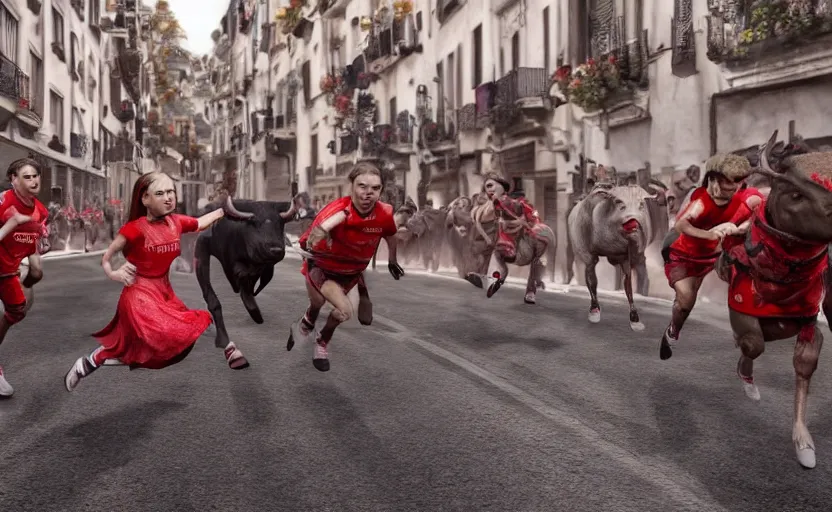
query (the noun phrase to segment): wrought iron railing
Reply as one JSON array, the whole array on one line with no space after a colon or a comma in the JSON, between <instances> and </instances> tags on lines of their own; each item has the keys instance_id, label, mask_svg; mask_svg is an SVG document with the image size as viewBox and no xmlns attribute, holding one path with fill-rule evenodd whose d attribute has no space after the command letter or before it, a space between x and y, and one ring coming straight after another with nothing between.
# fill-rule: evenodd
<instances>
[{"instance_id":1,"label":"wrought iron railing","mask_svg":"<svg viewBox=\"0 0 832 512\"><path fill-rule=\"evenodd\" d=\"M81 134L75 133L70 133L70 156L74 158L84 158L86 155L88 147L88 140L87 136Z\"/></svg>"},{"instance_id":2,"label":"wrought iron railing","mask_svg":"<svg viewBox=\"0 0 832 512\"><path fill-rule=\"evenodd\" d=\"M549 85L549 79L545 68L525 68L521 67L510 71L496 82L496 103L501 104L513 104L518 100L530 98L542 98L548 93Z\"/></svg>"},{"instance_id":3,"label":"wrought iron railing","mask_svg":"<svg viewBox=\"0 0 832 512\"><path fill-rule=\"evenodd\" d=\"M20 70L15 63L0 54L0 95L16 100L19 98L19 83L18 78Z\"/></svg>"},{"instance_id":4,"label":"wrought iron railing","mask_svg":"<svg viewBox=\"0 0 832 512\"><path fill-rule=\"evenodd\" d=\"M105 150L104 154L105 162L129 162L133 160L134 150L134 146L132 141L123 139L117 139L112 147Z\"/></svg>"},{"instance_id":5,"label":"wrought iron railing","mask_svg":"<svg viewBox=\"0 0 832 512\"><path fill-rule=\"evenodd\" d=\"M457 118L459 131L462 132L474 131L478 129L476 121L477 119L476 108L476 104L470 103L458 109Z\"/></svg>"},{"instance_id":6,"label":"wrought iron railing","mask_svg":"<svg viewBox=\"0 0 832 512\"><path fill-rule=\"evenodd\" d=\"M393 143L400 144L412 144L414 139L414 121L408 110L404 110L397 115L394 128Z\"/></svg>"},{"instance_id":7,"label":"wrought iron railing","mask_svg":"<svg viewBox=\"0 0 832 512\"><path fill-rule=\"evenodd\" d=\"M832 33L832 6L828 0L771 0L764 2L730 2L710 0L709 5L707 48L707 57L715 62L745 59L765 53L789 51L812 42L820 36Z\"/></svg>"},{"instance_id":8,"label":"wrought iron railing","mask_svg":"<svg viewBox=\"0 0 832 512\"><path fill-rule=\"evenodd\" d=\"M693 21L693 0L674 0L674 16L671 23L672 57L671 65L673 74L677 76L684 77L695 72L696 51L695 42L695 35Z\"/></svg>"},{"instance_id":9,"label":"wrought iron railing","mask_svg":"<svg viewBox=\"0 0 832 512\"><path fill-rule=\"evenodd\" d=\"M358 139L357 135L353 134L345 135L340 137L340 146L339 155L347 155L352 153L358 149Z\"/></svg>"},{"instance_id":10,"label":"wrought iron railing","mask_svg":"<svg viewBox=\"0 0 832 512\"><path fill-rule=\"evenodd\" d=\"M648 32L645 28L638 38L630 43L622 45L600 56L604 58L614 57L618 67L620 79L629 85L641 88L645 88L649 85L648 64L649 57L648 52Z\"/></svg>"}]
</instances>

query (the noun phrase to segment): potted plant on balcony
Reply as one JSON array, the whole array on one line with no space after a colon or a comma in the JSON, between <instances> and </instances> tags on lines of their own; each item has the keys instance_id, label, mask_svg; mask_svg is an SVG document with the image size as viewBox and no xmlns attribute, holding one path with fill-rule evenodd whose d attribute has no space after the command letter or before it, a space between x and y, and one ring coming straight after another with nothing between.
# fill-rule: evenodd
<instances>
[{"instance_id":1,"label":"potted plant on balcony","mask_svg":"<svg viewBox=\"0 0 832 512\"><path fill-rule=\"evenodd\" d=\"M275 16L275 20L280 24L282 33L287 35L291 33L296 37L301 38L309 21L303 18L303 8L307 5L305 0L291 0L290 7L278 9Z\"/></svg>"},{"instance_id":2,"label":"potted plant on balcony","mask_svg":"<svg viewBox=\"0 0 832 512\"><path fill-rule=\"evenodd\" d=\"M614 56L607 59L601 60L589 59L569 74L567 69L563 67L554 74L562 94L572 103L587 112L592 112L604 109L614 97L622 88L619 71Z\"/></svg>"},{"instance_id":3,"label":"potted plant on balcony","mask_svg":"<svg viewBox=\"0 0 832 512\"><path fill-rule=\"evenodd\" d=\"M744 30L739 33L738 44L733 53L737 57L744 57L752 47L781 47L783 43L787 43L804 38L810 38L820 32L829 31L832 27L832 16L820 16L811 11L811 7L796 2L784 0L763 0L753 4L749 21Z\"/></svg>"}]
</instances>

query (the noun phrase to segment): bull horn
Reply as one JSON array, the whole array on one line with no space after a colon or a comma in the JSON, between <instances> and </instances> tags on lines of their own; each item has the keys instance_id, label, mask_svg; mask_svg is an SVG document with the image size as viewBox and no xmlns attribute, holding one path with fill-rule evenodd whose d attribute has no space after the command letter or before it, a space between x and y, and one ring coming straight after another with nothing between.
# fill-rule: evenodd
<instances>
[{"instance_id":1,"label":"bull horn","mask_svg":"<svg viewBox=\"0 0 832 512\"><path fill-rule=\"evenodd\" d=\"M241 220L247 220L253 218L255 214L248 212L241 212L237 210L233 203L230 194L226 196L225 204L223 208L226 215Z\"/></svg>"},{"instance_id":2,"label":"bull horn","mask_svg":"<svg viewBox=\"0 0 832 512\"><path fill-rule=\"evenodd\" d=\"M761 169L767 173L775 174L775 171L771 167L769 163L769 159L772 151L777 139L778 134L778 130L775 130L771 137L764 146L764 147L760 154L760 165Z\"/></svg>"}]
</instances>

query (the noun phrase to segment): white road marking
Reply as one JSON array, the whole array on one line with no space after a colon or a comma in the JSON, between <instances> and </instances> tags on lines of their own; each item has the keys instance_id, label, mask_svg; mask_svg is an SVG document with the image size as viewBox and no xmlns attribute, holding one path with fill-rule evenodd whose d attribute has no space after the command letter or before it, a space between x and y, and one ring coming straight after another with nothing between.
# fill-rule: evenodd
<instances>
[{"instance_id":1,"label":"white road marking","mask_svg":"<svg viewBox=\"0 0 832 512\"><path fill-rule=\"evenodd\" d=\"M604 436L568 412L545 403L500 377L461 357L432 343L419 338L415 333L403 325L391 319L374 314L374 321L397 331L393 336L413 344L449 362L487 382L558 425L585 439L593 446L632 473L664 490L670 498L683 505L685 510L702 511L729 511L713 500L701 498L710 494L696 478L669 462L653 457L640 457L609 441L605 440ZM674 510L683 510L675 507L668 507Z\"/></svg>"}]
</instances>

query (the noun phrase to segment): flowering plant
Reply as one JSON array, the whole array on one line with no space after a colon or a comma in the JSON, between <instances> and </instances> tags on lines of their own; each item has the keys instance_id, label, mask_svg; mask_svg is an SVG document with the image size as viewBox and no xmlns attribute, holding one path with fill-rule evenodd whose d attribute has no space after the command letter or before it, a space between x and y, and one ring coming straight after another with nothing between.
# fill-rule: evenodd
<instances>
[{"instance_id":1,"label":"flowering plant","mask_svg":"<svg viewBox=\"0 0 832 512\"><path fill-rule=\"evenodd\" d=\"M325 94L334 94L338 89L342 87L344 81L342 76L331 73L328 73L321 78L319 85L321 92Z\"/></svg>"},{"instance_id":2,"label":"flowering plant","mask_svg":"<svg viewBox=\"0 0 832 512\"><path fill-rule=\"evenodd\" d=\"M619 71L615 57L611 56L607 60L601 60L589 59L572 72L570 66L563 66L557 70L552 78L562 93L569 101L587 111L593 111L603 108L611 95L622 86Z\"/></svg>"}]
</instances>

